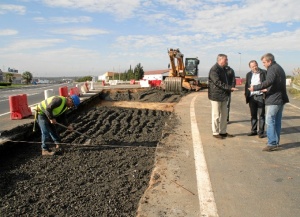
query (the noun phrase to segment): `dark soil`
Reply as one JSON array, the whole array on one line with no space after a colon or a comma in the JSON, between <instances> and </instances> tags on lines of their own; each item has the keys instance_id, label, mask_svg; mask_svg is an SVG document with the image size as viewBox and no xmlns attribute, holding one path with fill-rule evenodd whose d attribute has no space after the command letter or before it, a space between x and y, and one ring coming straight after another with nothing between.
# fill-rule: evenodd
<instances>
[{"instance_id":1,"label":"dark soil","mask_svg":"<svg viewBox=\"0 0 300 217\"><path fill-rule=\"evenodd\" d=\"M172 113L158 110L110 107L97 107L97 102L104 98L108 100L128 100L150 102L178 102L182 96L167 94L159 90L119 90L117 91L107 91L100 94L92 100L88 100L78 110L68 114L68 118L78 131L83 133L87 136L80 136L74 132L70 132L59 129L63 143L68 143L65 154L49 157L41 156L39 128L35 134L29 135L32 130L32 124L24 125L7 132L2 133L3 135L24 142L9 142L0 149L0 216L135 216L139 200L147 187L154 162L156 146L161 138L165 123ZM86 145L88 138L92 139L90 144Z\"/></svg>"}]
</instances>

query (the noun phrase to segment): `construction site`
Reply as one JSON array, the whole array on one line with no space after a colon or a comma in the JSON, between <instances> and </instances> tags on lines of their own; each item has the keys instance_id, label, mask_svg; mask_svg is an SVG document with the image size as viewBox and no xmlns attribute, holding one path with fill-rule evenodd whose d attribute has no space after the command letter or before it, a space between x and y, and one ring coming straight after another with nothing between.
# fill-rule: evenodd
<instances>
[{"instance_id":1,"label":"construction site","mask_svg":"<svg viewBox=\"0 0 300 217\"><path fill-rule=\"evenodd\" d=\"M132 89L134 90L113 90L103 91L84 101L77 110L71 112L68 116L69 122L73 124L75 129L85 135L83 136L67 131L63 128L59 129L62 138L62 142L66 144L67 148L64 154L46 158L40 158L40 131L32 132L33 123L24 124L2 133L1 138L8 138L14 142L7 141L0 146L1 172L0 176L1 194L1 216L31 215L44 216L135 216L140 198L147 187L154 164L156 147L163 136L169 129L173 128L176 122L175 118L171 119L173 107L180 99L182 95L165 94L163 91L157 90ZM87 139L91 139L90 144L86 145Z\"/></svg>"}]
</instances>

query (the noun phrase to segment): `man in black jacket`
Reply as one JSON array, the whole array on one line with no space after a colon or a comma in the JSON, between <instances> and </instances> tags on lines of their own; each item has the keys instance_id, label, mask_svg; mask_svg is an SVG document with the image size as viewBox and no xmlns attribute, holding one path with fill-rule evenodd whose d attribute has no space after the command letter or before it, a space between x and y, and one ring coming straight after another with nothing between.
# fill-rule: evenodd
<instances>
[{"instance_id":1,"label":"man in black jacket","mask_svg":"<svg viewBox=\"0 0 300 217\"><path fill-rule=\"evenodd\" d=\"M285 103L289 102L286 90L286 76L284 71L280 65L276 63L275 58L271 53L267 53L261 57L262 62L267 69L267 76L265 81L258 85L251 86L248 90L253 91L261 90L267 88L265 104L266 104L266 115L267 133L268 141L267 146L262 151L274 151L279 144L280 140L281 125L282 115Z\"/></svg>"},{"instance_id":2,"label":"man in black jacket","mask_svg":"<svg viewBox=\"0 0 300 217\"><path fill-rule=\"evenodd\" d=\"M251 71L246 74L245 93L244 92L246 99L246 104L249 103L250 112L251 116L251 132L247 135L249 136L253 136L258 134L259 138L263 138L264 136L265 120L265 105L264 92L259 90L260 91L253 91L251 92L247 89L252 85L256 85L260 84L264 81L266 80L266 70L260 69L256 60L252 60L249 62L249 66L251 70ZM259 122L259 128L257 132L258 124Z\"/></svg>"},{"instance_id":3,"label":"man in black jacket","mask_svg":"<svg viewBox=\"0 0 300 217\"><path fill-rule=\"evenodd\" d=\"M227 133L227 104L230 92L235 90L239 90L230 85L229 84L227 74L225 68L228 64L227 55L223 54L219 54L217 58L217 62L210 70L208 78L209 79L208 90L208 98L210 99L212 107L212 127L213 137L220 139L227 137L233 137L233 135Z\"/></svg>"}]
</instances>

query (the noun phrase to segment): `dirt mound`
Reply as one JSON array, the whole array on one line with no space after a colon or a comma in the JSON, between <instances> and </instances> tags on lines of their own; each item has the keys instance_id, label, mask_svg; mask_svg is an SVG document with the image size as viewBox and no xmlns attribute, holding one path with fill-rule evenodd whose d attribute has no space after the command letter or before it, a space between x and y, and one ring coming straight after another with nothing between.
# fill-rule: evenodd
<instances>
[{"instance_id":1,"label":"dirt mound","mask_svg":"<svg viewBox=\"0 0 300 217\"><path fill-rule=\"evenodd\" d=\"M74 132L69 132L59 129L63 142L69 144L66 152L63 156L45 157L40 156L40 138L39 131L31 136L27 136L33 125L25 125L4 134L8 136L16 135L14 139L27 141L10 143L0 152L0 216L20 216L24 215L35 216L135 216L139 200L147 187L154 162L154 157L156 146L160 139L166 122L172 113L168 111L157 110L96 106L103 99L115 101L119 100L153 102L177 102L183 96L167 94L159 90L119 90L102 92L91 101L87 102L93 107L86 104L76 111L69 114L69 121L74 124L75 128L87 136L80 136ZM92 143L84 145L88 138L92 138ZM21 136L21 132L27 132Z\"/></svg>"}]
</instances>

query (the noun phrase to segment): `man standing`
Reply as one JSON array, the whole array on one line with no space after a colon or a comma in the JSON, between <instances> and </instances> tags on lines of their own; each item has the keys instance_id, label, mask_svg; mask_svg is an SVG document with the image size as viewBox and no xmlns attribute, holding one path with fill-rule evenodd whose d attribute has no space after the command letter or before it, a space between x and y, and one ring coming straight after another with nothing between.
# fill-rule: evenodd
<instances>
[{"instance_id":1,"label":"man standing","mask_svg":"<svg viewBox=\"0 0 300 217\"><path fill-rule=\"evenodd\" d=\"M251 132L247 135L250 136L258 135L259 138L263 138L264 136L265 118L265 98L264 100L265 94L261 90L251 92L247 89L251 86L260 84L264 81L266 80L266 70L263 70L259 68L256 60L252 60L249 62L249 66L251 70L251 71L246 74L245 93L244 92L246 99L246 104L249 103L250 112L251 116ZM259 122L259 128L257 132L258 124Z\"/></svg>"},{"instance_id":2,"label":"man standing","mask_svg":"<svg viewBox=\"0 0 300 217\"><path fill-rule=\"evenodd\" d=\"M60 149L60 137L56 131L55 124L57 123L56 118L64 116L64 112L73 107L77 108L80 103L79 97L75 95L72 95L67 97L61 96L54 96L50 97L43 101L39 103L37 107L38 117L38 123L40 127L42 135L42 156L50 156L55 154L55 152L51 151L47 143L50 142L51 137L56 145L56 149ZM74 127L70 126L67 128L72 131ZM64 123L66 121L64 117Z\"/></svg>"},{"instance_id":3,"label":"man standing","mask_svg":"<svg viewBox=\"0 0 300 217\"><path fill-rule=\"evenodd\" d=\"M273 151L279 144L280 140L281 124L283 109L285 103L289 102L286 90L286 76L284 71L280 65L276 63L275 58L271 53L267 53L261 57L263 64L267 68L267 73L266 80L260 84L252 86L248 89L252 92L253 91L261 90L267 88L265 104L266 104L266 115L267 133L268 141L267 146L262 151Z\"/></svg>"},{"instance_id":4,"label":"man standing","mask_svg":"<svg viewBox=\"0 0 300 217\"><path fill-rule=\"evenodd\" d=\"M209 79L208 90L208 97L211 102L212 108L212 127L213 137L219 139L223 139L227 137L235 137L232 135L227 133L227 114L228 116L227 104L230 92L235 91L233 90L238 90L231 85L230 86L225 68L228 64L228 60L227 55L223 54L219 54L217 57L217 62L210 70L208 78Z\"/></svg>"},{"instance_id":5,"label":"man standing","mask_svg":"<svg viewBox=\"0 0 300 217\"><path fill-rule=\"evenodd\" d=\"M227 73L228 81L228 85L233 86L231 87L235 87L236 86L235 73L233 69L231 67L227 66L226 65L225 69ZM227 120L227 124L229 124L229 115L230 111L231 97L231 91L229 94L227 105L228 113Z\"/></svg>"}]
</instances>

